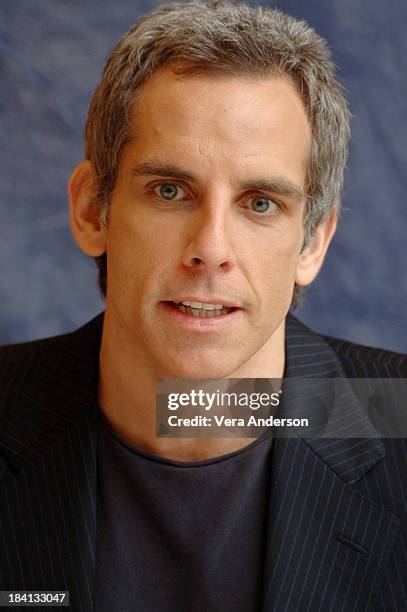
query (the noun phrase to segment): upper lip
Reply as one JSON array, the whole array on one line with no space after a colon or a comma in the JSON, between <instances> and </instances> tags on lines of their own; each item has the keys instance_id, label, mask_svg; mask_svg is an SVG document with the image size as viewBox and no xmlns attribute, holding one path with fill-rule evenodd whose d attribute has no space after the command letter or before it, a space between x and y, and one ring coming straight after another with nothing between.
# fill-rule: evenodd
<instances>
[{"instance_id":1,"label":"upper lip","mask_svg":"<svg viewBox=\"0 0 407 612\"><path fill-rule=\"evenodd\" d=\"M195 302L211 304L221 304L228 309L233 307L238 308L237 304L230 302L227 298L211 297L205 297L187 296L185 297L178 297L172 298L165 301L171 301L177 303L186 302L184 301L191 302Z\"/></svg>"}]
</instances>

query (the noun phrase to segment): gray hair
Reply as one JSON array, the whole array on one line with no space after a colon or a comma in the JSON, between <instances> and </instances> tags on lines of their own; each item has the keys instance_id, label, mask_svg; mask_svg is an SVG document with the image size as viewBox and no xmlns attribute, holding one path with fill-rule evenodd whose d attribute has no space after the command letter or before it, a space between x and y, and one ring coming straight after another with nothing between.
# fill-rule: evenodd
<instances>
[{"instance_id":1,"label":"gray hair","mask_svg":"<svg viewBox=\"0 0 407 612\"><path fill-rule=\"evenodd\" d=\"M95 92L90 105L85 132L85 157L93 162L98 180L97 205L101 219L107 224L111 194L114 188L122 148L132 137L129 117L140 88L152 74L165 65L171 64L177 74L184 75L244 76L248 78L260 78L273 75L289 77L302 99L308 115L312 133L312 140L308 163L306 185L307 202L304 219L305 238L304 245L309 244L316 228L326 217L333 206L339 206L348 146L350 115L325 40L320 37L303 21L299 21L275 9L232 4L228 1L207 4L195 0L164 5L139 20L117 44L106 63L100 83ZM106 295L106 255L96 258L99 269L99 283L102 293Z\"/></svg>"}]
</instances>

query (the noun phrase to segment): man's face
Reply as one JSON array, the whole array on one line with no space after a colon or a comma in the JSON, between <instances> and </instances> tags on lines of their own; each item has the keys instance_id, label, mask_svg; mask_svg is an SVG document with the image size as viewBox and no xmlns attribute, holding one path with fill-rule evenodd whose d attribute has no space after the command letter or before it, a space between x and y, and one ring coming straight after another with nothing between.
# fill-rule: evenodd
<instances>
[{"instance_id":1,"label":"man's face","mask_svg":"<svg viewBox=\"0 0 407 612\"><path fill-rule=\"evenodd\" d=\"M282 326L291 301L303 238L304 188L311 133L303 103L291 83L281 77L252 80L242 78L178 77L167 67L155 74L143 88L137 100L132 118L135 137L123 150L112 200L106 238L108 269L106 314L157 377L227 377L272 345L275 332ZM179 304L204 303L204 309L224 305L220 315L202 317L199 308Z\"/></svg>"}]
</instances>

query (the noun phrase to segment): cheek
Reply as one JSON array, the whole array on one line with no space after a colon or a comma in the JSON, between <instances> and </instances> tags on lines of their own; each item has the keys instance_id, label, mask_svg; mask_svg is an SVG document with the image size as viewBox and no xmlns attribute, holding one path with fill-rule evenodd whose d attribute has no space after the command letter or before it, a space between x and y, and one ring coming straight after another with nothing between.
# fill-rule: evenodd
<instances>
[{"instance_id":1,"label":"cheek","mask_svg":"<svg viewBox=\"0 0 407 612\"><path fill-rule=\"evenodd\" d=\"M246 268L248 277L260 309L258 318L254 324L267 333L275 329L275 325L287 314L292 300L301 241L301 231L297 235L293 232L290 240L284 240L282 235L272 237L275 238L259 244L254 257L252 257L250 269Z\"/></svg>"},{"instance_id":2,"label":"cheek","mask_svg":"<svg viewBox=\"0 0 407 612\"><path fill-rule=\"evenodd\" d=\"M137 218L127 216L127 218L120 217L119 222L112 218L108 233L107 249L108 257L108 268L112 270L110 278L117 279L120 284L128 289L132 284L143 285L153 283L155 278L168 267L175 253L175 247L173 243L172 232L163 232L157 224L151 223L151 219L145 219L140 214Z\"/></svg>"},{"instance_id":3,"label":"cheek","mask_svg":"<svg viewBox=\"0 0 407 612\"><path fill-rule=\"evenodd\" d=\"M300 250L302 242L302 231L294 231L290 227L291 231L270 231L267 236L261 238L257 237L255 244L251 244L250 255L244 262L244 257L240 258L241 264L248 272L254 278L258 277L264 287L274 287L276 283L291 283L295 277L296 270L298 263ZM246 264L250 260L250 267Z\"/></svg>"}]
</instances>

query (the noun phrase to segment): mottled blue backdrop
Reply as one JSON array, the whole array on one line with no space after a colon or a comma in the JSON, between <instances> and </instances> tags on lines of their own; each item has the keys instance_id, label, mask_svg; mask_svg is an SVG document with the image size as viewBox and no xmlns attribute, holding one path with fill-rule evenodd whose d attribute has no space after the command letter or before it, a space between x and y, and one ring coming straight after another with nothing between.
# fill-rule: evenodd
<instances>
[{"instance_id":1,"label":"mottled blue backdrop","mask_svg":"<svg viewBox=\"0 0 407 612\"><path fill-rule=\"evenodd\" d=\"M1 240L0 245L0 292L1 296L0 343L32 339L74 329L102 309L93 262L80 253L71 239L68 227L66 180L72 168L82 157L82 131L88 104L109 50L138 17L159 3L134 0L3 0L0 4L0 148L1 170L0 199ZM407 78L407 2L403 0L280 0L270 4L309 21L330 43L353 113L353 135L344 196L345 213L322 273L309 292L306 304L299 314L306 323L323 332L400 351L407 351L406 313L407 299Z\"/></svg>"}]
</instances>

